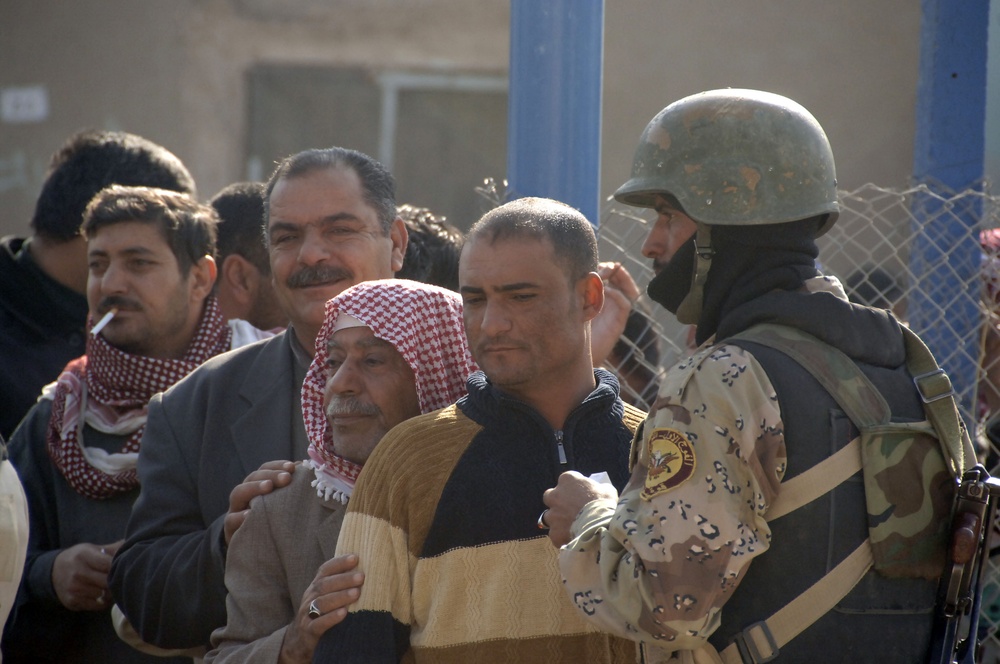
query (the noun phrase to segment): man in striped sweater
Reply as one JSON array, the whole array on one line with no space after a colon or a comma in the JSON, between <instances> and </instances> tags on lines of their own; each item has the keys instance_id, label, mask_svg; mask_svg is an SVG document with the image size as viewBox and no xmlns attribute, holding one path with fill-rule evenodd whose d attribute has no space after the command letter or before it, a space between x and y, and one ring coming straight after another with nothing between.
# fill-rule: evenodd
<instances>
[{"instance_id":1,"label":"man in striped sweater","mask_svg":"<svg viewBox=\"0 0 1000 664\"><path fill-rule=\"evenodd\" d=\"M597 247L592 227L578 211L555 201L531 198L514 201L487 213L469 232L459 266L466 333L473 356L482 369L468 380L467 395L448 408L403 422L385 436L361 472L345 518L337 553L357 553L366 582L345 621L326 632L315 651L314 662L634 662L634 644L599 632L579 616L560 585L556 552L547 543L541 494L563 471L574 470L588 476L604 473L619 488L628 478L629 444L644 413L622 403L617 380L608 372L594 368L590 351L590 322L604 306L604 286L597 272Z\"/></svg>"}]
</instances>

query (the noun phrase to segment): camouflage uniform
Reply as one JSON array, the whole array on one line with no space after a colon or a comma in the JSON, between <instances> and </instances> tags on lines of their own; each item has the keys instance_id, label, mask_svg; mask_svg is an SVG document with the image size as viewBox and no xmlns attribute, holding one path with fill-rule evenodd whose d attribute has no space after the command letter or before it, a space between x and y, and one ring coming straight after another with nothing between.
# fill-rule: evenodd
<instances>
[{"instance_id":1,"label":"camouflage uniform","mask_svg":"<svg viewBox=\"0 0 1000 664\"><path fill-rule=\"evenodd\" d=\"M764 514L784 474L786 455L780 415L773 387L760 365L743 349L731 345L707 346L675 368L663 383L644 429L630 482L624 490L618 507L597 500L586 507L574 524L573 533L579 537L562 553L561 569L574 601L612 632L624 634L637 629L645 640L670 642L672 649L695 649L718 627L721 609L752 559L768 550L771 535Z\"/></svg>"},{"instance_id":2,"label":"camouflage uniform","mask_svg":"<svg viewBox=\"0 0 1000 664\"><path fill-rule=\"evenodd\" d=\"M613 194L618 202L657 211L642 252L660 266L646 293L684 323L695 324L700 351L667 374L633 453L632 475L618 505L592 502L578 515L559 564L575 604L607 629L643 642L647 660L718 661L711 648L723 651L728 663L734 640L752 660L754 649L781 662L838 663L852 661L910 664L927 658L936 592L935 578L888 577L859 564L846 583L830 569L850 569L870 551L865 481L860 470L843 481L826 460L861 458L851 441L859 432L824 383L842 396L842 374L855 379L859 370L880 396L893 431L926 417L908 368L903 327L886 311L849 304L839 283L819 275L817 238L834 226L840 212L832 147L817 119L796 101L760 90L721 89L692 95L669 104L649 122L636 148L630 179ZM924 494L920 462L892 469L896 481L881 487L906 514L878 511L875 524L913 513ZM819 356L834 347L852 366L818 363L815 375L786 353L798 336ZM797 491L786 483L826 488L816 475L834 487L789 512ZM785 332L775 347L766 337L741 337L763 323ZM695 223L694 237L676 242L675 218ZM792 603L821 579L834 579L835 591L820 590ZM893 540L893 553L910 553ZM761 648L760 632L774 636ZM861 423L849 399L844 404Z\"/></svg>"},{"instance_id":3,"label":"camouflage uniform","mask_svg":"<svg viewBox=\"0 0 1000 664\"><path fill-rule=\"evenodd\" d=\"M596 500L585 507L572 526L573 541L562 550L560 564L568 592L578 607L608 630L646 643L647 662L670 658L672 652L699 649L710 643L721 650L741 628L770 615L823 575L865 538L864 495L859 476L816 503L768 524L766 512L780 490L781 480L806 470L857 434L830 398L801 368L779 359L775 351L744 342L715 344L712 338L692 356L668 371L633 454L633 472L618 504ZM935 588L933 581L884 579L871 571L838 608L781 650L779 661L850 661L850 652L868 662L865 655L882 646L880 661L916 661L914 653L924 652ZM817 327L809 332L837 336L849 324L861 331L854 347L882 337L891 352L882 367L858 363L887 394L894 412L917 418L921 411L901 362L902 358L886 314L848 304L838 283L818 277L806 282L806 290L835 295L823 300L805 292L784 294L783 311L755 311L739 329L746 329L757 318L772 320L794 310ZM904 654L882 630L914 629L920 635ZM813 306L829 309L822 316ZM816 645L831 640L827 649Z\"/></svg>"}]
</instances>

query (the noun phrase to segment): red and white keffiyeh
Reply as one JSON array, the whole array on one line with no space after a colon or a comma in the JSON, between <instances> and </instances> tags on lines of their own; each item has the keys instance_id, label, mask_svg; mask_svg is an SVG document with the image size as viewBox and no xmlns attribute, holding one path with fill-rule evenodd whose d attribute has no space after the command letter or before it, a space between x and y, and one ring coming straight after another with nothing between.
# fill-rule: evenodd
<instances>
[{"instance_id":1,"label":"red and white keffiyeh","mask_svg":"<svg viewBox=\"0 0 1000 664\"><path fill-rule=\"evenodd\" d=\"M43 397L53 400L47 435L47 446L50 457L71 486L80 494L91 499L105 499L138 486L135 467L150 398L156 393L164 391L211 357L229 349L232 333L221 313L215 296L208 299L197 331L184 357L180 359L161 359L129 354L112 346L100 335L88 335L85 355L69 363L55 382L45 388ZM85 423L102 432L128 437L120 453L110 454L101 449L85 447L82 434ZM88 329L94 324L89 319Z\"/></svg>"},{"instance_id":2,"label":"red and white keffiyeh","mask_svg":"<svg viewBox=\"0 0 1000 664\"><path fill-rule=\"evenodd\" d=\"M980 243L984 253L981 271L984 286L983 297L984 304L992 311L1000 310L1000 229L991 229L980 232Z\"/></svg>"},{"instance_id":3,"label":"red and white keffiyeh","mask_svg":"<svg viewBox=\"0 0 1000 664\"><path fill-rule=\"evenodd\" d=\"M987 319L985 324L996 327L1000 318L1000 229L993 228L982 231L979 236L980 244L983 252L980 272L982 283L981 301L986 310ZM977 396L976 413L977 418L980 422L984 422L994 414L987 396L991 388L980 389ZM989 343L988 337L983 337L983 343ZM981 349L985 353L989 352L985 349ZM985 358L987 364L991 361Z\"/></svg>"},{"instance_id":4,"label":"red and white keffiyeh","mask_svg":"<svg viewBox=\"0 0 1000 664\"><path fill-rule=\"evenodd\" d=\"M451 404L464 395L467 377L477 369L468 347L463 324L461 298L454 292L439 287L407 280L390 279L360 283L326 302L324 323L316 339L316 353L303 383L301 399L305 428L310 442L308 452L316 477L313 484L320 496L328 500L333 497L346 504L362 466L335 454L332 439L323 404L323 394L329 375L327 346L340 314L352 316L371 328L376 337L392 344L406 360L414 374L421 413L427 413Z\"/></svg>"}]
</instances>

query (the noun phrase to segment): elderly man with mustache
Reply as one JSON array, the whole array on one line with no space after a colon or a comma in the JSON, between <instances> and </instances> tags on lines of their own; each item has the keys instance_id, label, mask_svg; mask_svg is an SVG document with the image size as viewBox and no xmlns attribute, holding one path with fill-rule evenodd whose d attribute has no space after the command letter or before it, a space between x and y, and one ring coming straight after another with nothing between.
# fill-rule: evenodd
<instances>
[{"instance_id":1,"label":"elderly man with mustache","mask_svg":"<svg viewBox=\"0 0 1000 664\"><path fill-rule=\"evenodd\" d=\"M292 482L293 463L272 460L305 458L308 442L298 396L314 351L314 341L323 323L325 302L351 286L366 281L391 277L401 267L407 241L406 227L396 214L394 178L377 161L361 153L343 148L305 151L282 160L266 185L265 237L276 294L291 323L286 332L210 362L152 402L138 470L142 491L129 522L125 542L112 564L110 586L115 598L144 641L163 648L188 648L208 645L212 631L226 623L225 562L230 539L246 518L251 498Z\"/></svg>"},{"instance_id":2,"label":"elderly man with mustache","mask_svg":"<svg viewBox=\"0 0 1000 664\"><path fill-rule=\"evenodd\" d=\"M406 419L447 406L464 394L466 378L476 369L463 332L461 297L444 288L398 279L361 283L327 302L325 323L316 341L316 353L302 388L302 408L310 443L305 468L295 471L291 486L256 499L249 516L231 541L226 569L228 623L211 637L215 648L205 659L213 663L309 662L320 635L344 618L347 605L358 596L361 571L351 575L335 574L340 562L332 559L355 479L377 443L388 430Z\"/></svg>"}]
</instances>

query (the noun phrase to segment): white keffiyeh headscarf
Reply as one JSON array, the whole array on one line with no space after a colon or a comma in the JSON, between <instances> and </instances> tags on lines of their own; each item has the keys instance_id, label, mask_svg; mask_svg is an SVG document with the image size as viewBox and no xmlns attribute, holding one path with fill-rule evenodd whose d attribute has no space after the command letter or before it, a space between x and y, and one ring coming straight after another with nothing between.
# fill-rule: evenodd
<instances>
[{"instance_id":1,"label":"white keffiyeh headscarf","mask_svg":"<svg viewBox=\"0 0 1000 664\"><path fill-rule=\"evenodd\" d=\"M327 365L329 340L337 328L338 317L349 316L370 328L376 337L392 344L407 362L414 374L421 413L427 413L449 405L465 394L466 378L477 369L469 351L463 327L461 298L454 292L436 286L400 279L362 282L326 302L324 323L316 339L316 352L303 384L301 398L305 428L310 442L308 452L316 477L312 484L324 499L336 498L346 504L362 466L335 454L330 427L324 410L323 395L330 371Z\"/></svg>"}]
</instances>

